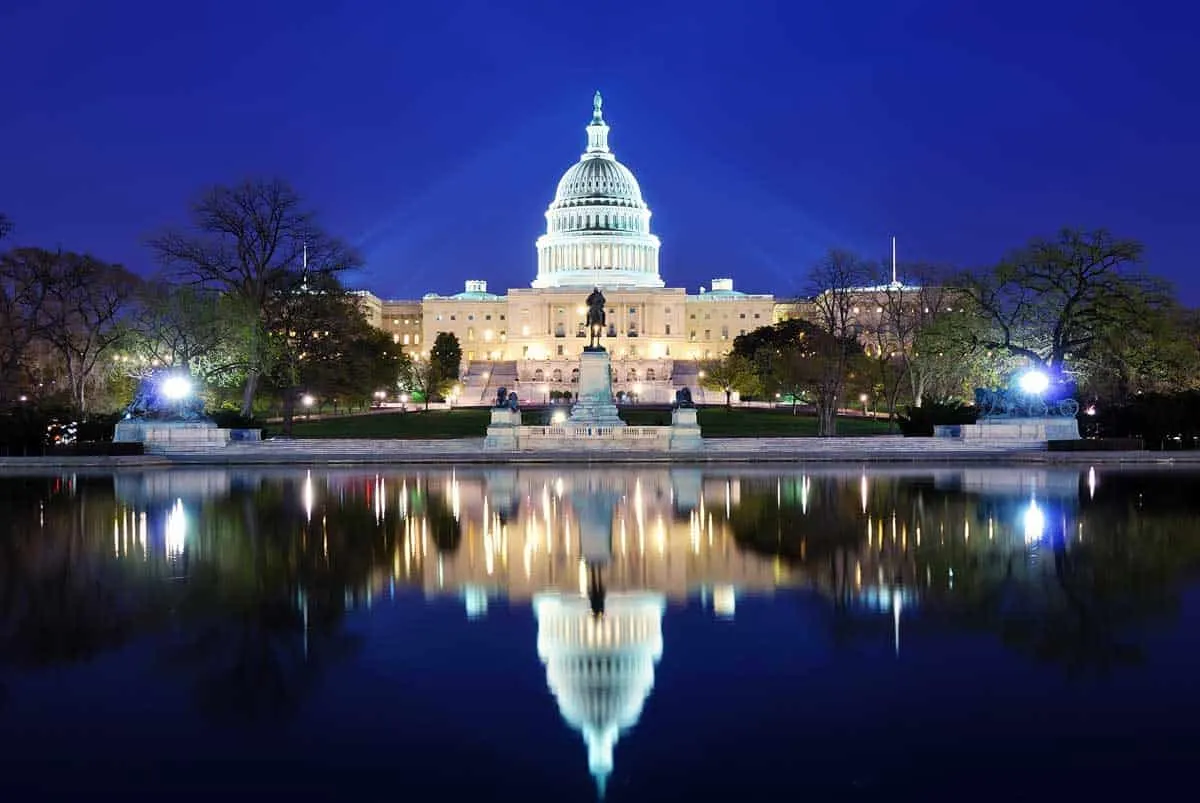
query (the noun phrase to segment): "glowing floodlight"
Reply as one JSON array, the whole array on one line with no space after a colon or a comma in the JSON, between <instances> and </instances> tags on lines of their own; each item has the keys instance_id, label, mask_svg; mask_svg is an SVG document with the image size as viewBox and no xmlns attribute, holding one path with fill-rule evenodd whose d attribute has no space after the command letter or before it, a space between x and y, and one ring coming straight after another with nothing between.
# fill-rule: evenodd
<instances>
[{"instance_id":1,"label":"glowing floodlight","mask_svg":"<svg viewBox=\"0 0 1200 803\"><path fill-rule=\"evenodd\" d=\"M1018 384L1021 390L1027 394L1040 396L1049 388L1049 378L1044 372L1037 370L1030 370L1020 375L1018 379Z\"/></svg>"},{"instance_id":2,"label":"glowing floodlight","mask_svg":"<svg viewBox=\"0 0 1200 803\"><path fill-rule=\"evenodd\" d=\"M162 394L167 400L174 401L179 401L189 396L192 391L192 385L190 381L187 377L179 375L173 375L164 379L161 385L161 390Z\"/></svg>"},{"instance_id":3,"label":"glowing floodlight","mask_svg":"<svg viewBox=\"0 0 1200 803\"><path fill-rule=\"evenodd\" d=\"M562 410L556 410L551 417L551 423L556 426L565 424L568 418L566 411Z\"/></svg>"}]
</instances>

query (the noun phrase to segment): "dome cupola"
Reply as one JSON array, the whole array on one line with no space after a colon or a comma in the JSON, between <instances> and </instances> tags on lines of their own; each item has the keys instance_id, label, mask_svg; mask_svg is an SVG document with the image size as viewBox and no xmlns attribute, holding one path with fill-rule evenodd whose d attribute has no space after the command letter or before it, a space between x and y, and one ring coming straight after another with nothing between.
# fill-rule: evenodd
<instances>
[{"instance_id":1,"label":"dome cupola","mask_svg":"<svg viewBox=\"0 0 1200 803\"><path fill-rule=\"evenodd\" d=\"M538 274L532 287L663 287L664 283L658 273L659 239L650 232L650 210L643 200L640 187L632 172L615 158L608 145L609 127L602 115L602 96L598 91L594 97L592 118L587 127L587 147L577 163L568 169L559 181L554 199L546 212L547 232L537 240Z\"/></svg>"}]
</instances>

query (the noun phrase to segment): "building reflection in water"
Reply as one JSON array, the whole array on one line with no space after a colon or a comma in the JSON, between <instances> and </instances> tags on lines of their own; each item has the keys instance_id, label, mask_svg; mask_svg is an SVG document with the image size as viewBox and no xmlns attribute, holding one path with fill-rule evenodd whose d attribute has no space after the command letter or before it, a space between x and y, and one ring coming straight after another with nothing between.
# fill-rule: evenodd
<instances>
[{"instance_id":1,"label":"building reflection in water","mask_svg":"<svg viewBox=\"0 0 1200 803\"><path fill-rule=\"evenodd\" d=\"M663 646L662 618L668 606L697 602L719 619L736 617L739 598L791 584L817 590L827 601L831 634L868 632L901 653L902 630L913 617L998 629L1010 614L1045 624L1042 632L1023 629L1026 646L1005 639L1008 647L1040 655L1074 651L1070 660L1112 660L1120 617L1153 611L1131 566L1166 577L1189 561L1188 541L1162 540L1190 520L1169 497L1159 512L1126 506L1129 479L1106 474L1103 494L1096 470L986 468L776 471L664 468L584 470L533 467L399 473L323 470L171 471L117 475L108 523L87 524L106 507L92 500L84 521L68 506L45 507L57 523L45 524L30 511L28 544L45 544L38 531L83 526L82 537L111 532L106 553L165 577L191 576L199 566L222 581L214 588L221 594L241 580L293 604L304 629L306 657L310 620L334 621L329 607L352 608L409 587L433 598L460 598L468 619L485 619L493 599L531 605L538 623L537 650L562 716L587 744L588 765L601 787L612 771L614 747L622 733L633 726L650 692ZM262 564L277 574L266 580L247 571L249 558L270 558L264 549L288 555ZM74 495L75 479L56 480L56 494ZM1130 549L1143 549L1142 564L1116 561ZM1093 623L1112 620L1111 632L1096 634ZM1092 613L1105 605L1113 608L1107 620Z\"/></svg>"}]
</instances>

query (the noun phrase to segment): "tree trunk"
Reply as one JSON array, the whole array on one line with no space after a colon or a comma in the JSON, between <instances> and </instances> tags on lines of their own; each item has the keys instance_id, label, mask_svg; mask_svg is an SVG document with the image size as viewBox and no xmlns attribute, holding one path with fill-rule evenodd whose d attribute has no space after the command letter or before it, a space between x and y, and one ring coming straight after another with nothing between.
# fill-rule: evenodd
<instances>
[{"instance_id":1,"label":"tree trunk","mask_svg":"<svg viewBox=\"0 0 1200 803\"><path fill-rule=\"evenodd\" d=\"M284 392L282 417L283 435L288 438L293 434L293 429L295 410L295 399L296 395L293 389L289 389Z\"/></svg>"},{"instance_id":2,"label":"tree trunk","mask_svg":"<svg viewBox=\"0 0 1200 803\"><path fill-rule=\"evenodd\" d=\"M817 433L818 437L831 437L836 436L836 427L837 399L822 399L818 398L817 405L818 430Z\"/></svg>"},{"instance_id":3,"label":"tree trunk","mask_svg":"<svg viewBox=\"0 0 1200 803\"><path fill-rule=\"evenodd\" d=\"M243 392L243 396L241 414L243 418L250 418L253 413L253 403L259 377L259 372L255 369L250 369L247 374Z\"/></svg>"},{"instance_id":4,"label":"tree trunk","mask_svg":"<svg viewBox=\"0 0 1200 803\"><path fill-rule=\"evenodd\" d=\"M729 410L731 409L731 390L726 388L725 393L726 400L725 405L726 409Z\"/></svg>"}]
</instances>

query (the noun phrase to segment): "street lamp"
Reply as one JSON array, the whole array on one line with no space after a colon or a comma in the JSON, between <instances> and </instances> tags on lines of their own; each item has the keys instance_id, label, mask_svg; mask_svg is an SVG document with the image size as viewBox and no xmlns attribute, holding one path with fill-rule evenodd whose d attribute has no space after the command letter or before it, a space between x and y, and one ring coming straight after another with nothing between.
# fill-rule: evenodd
<instances>
[{"instance_id":1,"label":"street lamp","mask_svg":"<svg viewBox=\"0 0 1200 803\"><path fill-rule=\"evenodd\" d=\"M867 415L867 410L868 394L862 393L859 398L861 403L863 407L863 414L865 418Z\"/></svg>"}]
</instances>

